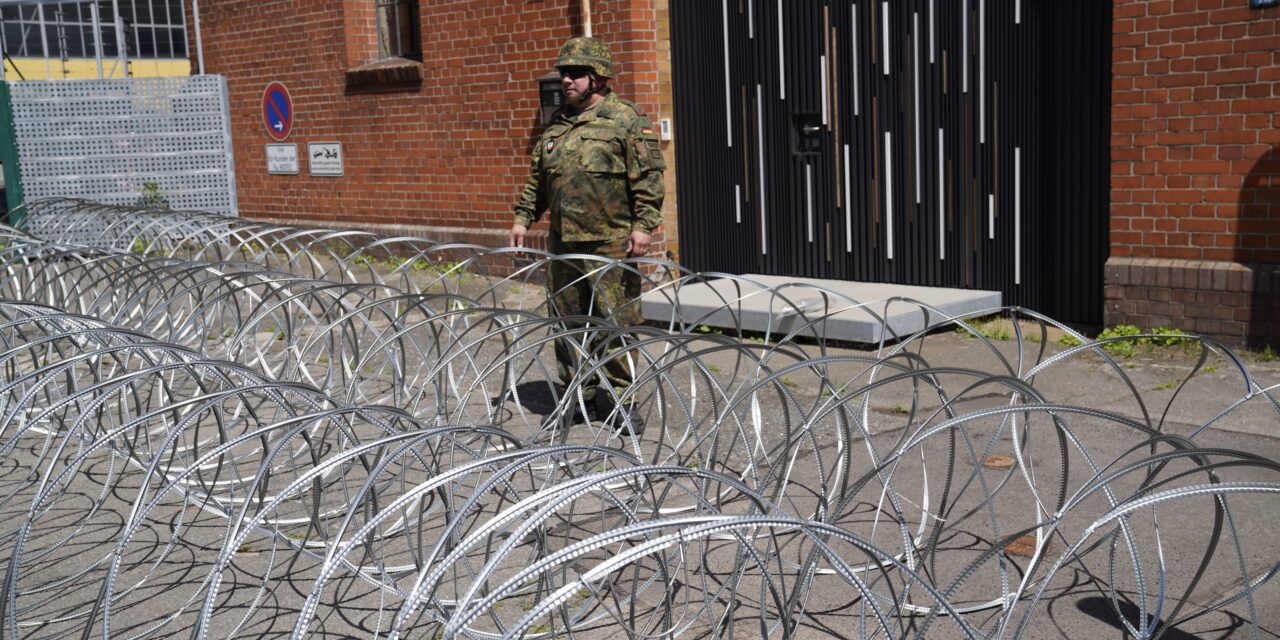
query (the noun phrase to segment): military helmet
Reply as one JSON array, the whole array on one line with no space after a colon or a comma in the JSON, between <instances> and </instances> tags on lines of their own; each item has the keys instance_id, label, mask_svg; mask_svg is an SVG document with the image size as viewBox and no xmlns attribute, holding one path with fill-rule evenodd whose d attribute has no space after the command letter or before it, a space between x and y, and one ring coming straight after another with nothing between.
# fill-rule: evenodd
<instances>
[{"instance_id":1,"label":"military helmet","mask_svg":"<svg viewBox=\"0 0 1280 640\"><path fill-rule=\"evenodd\" d=\"M567 67L587 67L593 70L596 75L606 78L614 78L614 68L613 57L608 45L601 40L589 37L576 37L567 41L560 50L555 63L556 68Z\"/></svg>"}]
</instances>

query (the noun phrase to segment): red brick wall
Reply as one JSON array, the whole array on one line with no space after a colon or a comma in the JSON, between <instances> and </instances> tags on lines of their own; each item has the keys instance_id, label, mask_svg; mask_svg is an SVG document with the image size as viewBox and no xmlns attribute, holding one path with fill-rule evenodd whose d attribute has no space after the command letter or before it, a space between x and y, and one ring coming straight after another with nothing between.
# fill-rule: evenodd
<instances>
[{"instance_id":1,"label":"red brick wall","mask_svg":"<svg viewBox=\"0 0 1280 640\"><path fill-rule=\"evenodd\" d=\"M1113 12L1113 55L1111 249L1106 290L1108 324L1127 322L1151 327L1163 324L1223 337L1231 342L1257 344L1275 342L1280 335L1272 325L1280 320L1275 307L1270 265L1280 262L1280 9L1251 10L1247 0L1115 0ZM1242 279L1234 288L1221 275L1245 273L1267 274Z\"/></svg>"},{"instance_id":2,"label":"red brick wall","mask_svg":"<svg viewBox=\"0 0 1280 640\"><path fill-rule=\"evenodd\" d=\"M1271 184L1280 166L1280 9L1250 10L1247 0L1116 0L1114 7L1111 246L1113 256L1275 262L1280 262L1280 236L1276 227L1275 187Z\"/></svg>"},{"instance_id":3,"label":"red brick wall","mask_svg":"<svg viewBox=\"0 0 1280 640\"><path fill-rule=\"evenodd\" d=\"M554 56L564 40L582 33L581 13L577 2L486 0L436 0L420 2L424 63L412 70L422 82L382 87L347 88L347 70L376 60L377 49L372 0L224 0L200 5L206 71L228 78L239 203L242 216L338 226L376 226L382 229L410 228L415 234L447 240L448 229L487 229L495 240L505 241L512 207L527 175L529 150L539 134L536 78L551 70ZM595 0L591 4L594 33L612 44L621 72L614 88L656 116L660 95L656 13L651 0ZM296 114L290 139L304 156L307 142L336 141L343 143L346 176L339 178L308 177L304 159L301 176L267 175L264 144L270 143L260 117L262 91L273 80L284 82L292 96Z\"/></svg>"}]
</instances>

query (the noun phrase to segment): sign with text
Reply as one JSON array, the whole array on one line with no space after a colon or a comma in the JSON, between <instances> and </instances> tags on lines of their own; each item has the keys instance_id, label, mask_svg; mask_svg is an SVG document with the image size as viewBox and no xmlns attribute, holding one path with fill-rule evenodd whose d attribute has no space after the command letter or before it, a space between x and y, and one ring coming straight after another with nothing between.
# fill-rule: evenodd
<instances>
[{"instance_id":1,"label":"sign with text","mask_svg":"<svg viewBox=\"0 0 1280 640\"><path fill-rule=\"evenodd\" d=\"M298 149L296 144L266 144L267 170L269 174L278 174L295 175L299 173Z\"/></svg>"},{"instance_id":2,"label":"sign with text","mask_svg":"<svg viewBox=\"0 0 1280 640\"><path fill-rule=\"evenodd\" d=\"M344 175L344 163L341 142L316 142L308 144L308 153L309 173L313 176L321 176L338 177Z\"/></svg>"}]
</instances>

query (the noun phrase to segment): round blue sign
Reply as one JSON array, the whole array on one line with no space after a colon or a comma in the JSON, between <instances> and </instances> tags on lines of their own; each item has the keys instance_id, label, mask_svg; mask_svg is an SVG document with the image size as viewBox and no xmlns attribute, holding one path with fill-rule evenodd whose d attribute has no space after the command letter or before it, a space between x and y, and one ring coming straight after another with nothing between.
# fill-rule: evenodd
<instances>
[{"instance_id":1,"label":"round blue sign","mask_svg":"<svg viewBox=\"0 0 1280 640\"><path fill-rule=\"evenodd\" d=\"M291 98L287 89L282 83L272 82L267 86L262 99L262 108L263 120L270 137L278 142L287 139L292 129L293 115L293 108Z\"/></svg>"}]
</instances>

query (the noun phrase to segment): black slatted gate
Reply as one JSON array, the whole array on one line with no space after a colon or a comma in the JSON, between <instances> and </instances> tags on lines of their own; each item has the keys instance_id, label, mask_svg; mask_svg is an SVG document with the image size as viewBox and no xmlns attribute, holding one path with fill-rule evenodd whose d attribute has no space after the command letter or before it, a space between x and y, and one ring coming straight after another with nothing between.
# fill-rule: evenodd
<instances>
[{"instance_id":1,"label":"black slatted gate","mask_svg":"<svg viewBox=\"0 0 1280 640\"><path fill-rule=\"evenodd\" d=\"M681 262L696 270L758 273L1001 290L1007 303L1023 305L1075 324L1102 323L1102 269L1107 250L1110 2L1061 3L1020 0L671 0Z\"/></svg>"}]
</instances>

